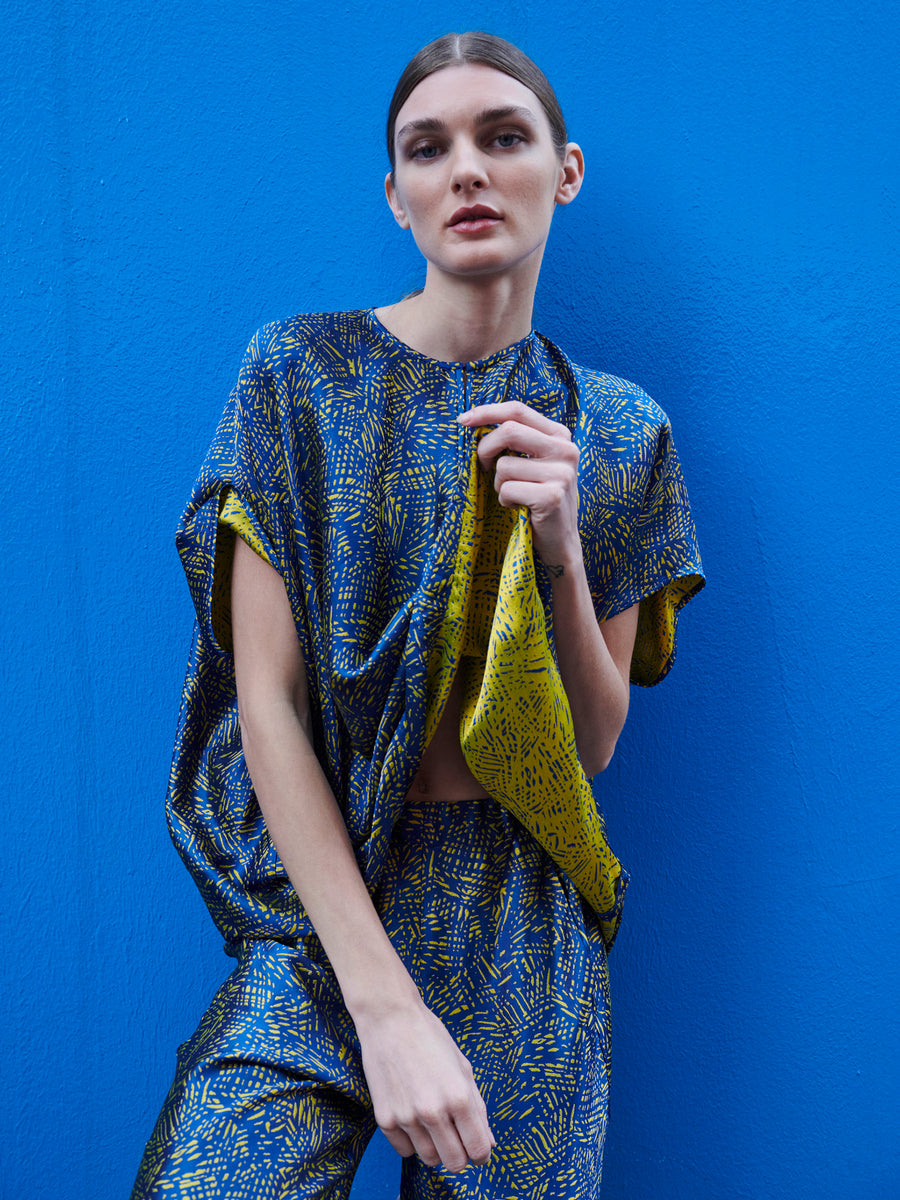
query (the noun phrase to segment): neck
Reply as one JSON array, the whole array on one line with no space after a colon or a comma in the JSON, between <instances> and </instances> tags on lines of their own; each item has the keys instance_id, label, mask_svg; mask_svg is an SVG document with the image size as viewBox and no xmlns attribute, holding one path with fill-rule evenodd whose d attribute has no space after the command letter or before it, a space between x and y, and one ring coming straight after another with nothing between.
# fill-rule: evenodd
<instances>
[{"instance_id":1,"label":"neck","mask_svg":"<svg viewBox=\"0 0 900 1200\"><path fill-rule=\"evenodd\" d=\"M378 318L392 334L420 353L445 361L466 362L485 358L524 338L530 332L536 279L531 283L505 275L491 278L465 279L438 274L429 269L424 290L417 295L377 311Z\"/></svg>"}]
</instances>

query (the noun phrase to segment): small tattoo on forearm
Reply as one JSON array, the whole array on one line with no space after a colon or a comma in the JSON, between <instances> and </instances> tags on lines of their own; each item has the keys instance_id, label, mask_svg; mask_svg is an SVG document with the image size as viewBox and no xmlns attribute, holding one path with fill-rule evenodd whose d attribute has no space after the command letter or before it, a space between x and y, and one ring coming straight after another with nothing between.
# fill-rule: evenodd
<instances>
[{"instance_id":1,"label":"small tattoo on forearm","mask_svg":"<svg viewBox=\"0 0 900 1200\"><path fill-rule=\"evenodd\" d=\"M545 569L555 578L560 578L564 576L565 570L564 565L555 565L544 562Z\"/></svg>"}]
</instances>

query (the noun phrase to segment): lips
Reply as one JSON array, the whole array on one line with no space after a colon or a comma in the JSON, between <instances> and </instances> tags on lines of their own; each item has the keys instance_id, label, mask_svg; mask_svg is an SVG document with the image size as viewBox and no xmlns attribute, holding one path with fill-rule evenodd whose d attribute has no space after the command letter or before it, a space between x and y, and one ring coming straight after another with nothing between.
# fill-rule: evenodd
<instances>
[{"instance_id":1,"label":"lips","mask_svg":"<svg viewBox=\"0 0 900 1200\"><path fill-rule=\"evenodd\" d=\"M481 205L460 208L453 214L448 223L451 228L462 223L468 223L479 222L483 220L501 220L500 214L490 207Z\"/></svg>"}]
</instances>

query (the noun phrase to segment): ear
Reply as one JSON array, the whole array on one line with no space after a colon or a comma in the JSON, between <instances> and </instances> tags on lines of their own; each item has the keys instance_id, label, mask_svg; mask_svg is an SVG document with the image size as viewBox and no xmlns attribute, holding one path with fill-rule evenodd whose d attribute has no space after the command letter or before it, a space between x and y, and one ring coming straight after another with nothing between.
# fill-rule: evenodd
<instances>
[{"instance_id":1,"label":"ear","mask_svg":"<svg viewBox=\"0 0 900 1200\"><path fill-rule=\"evenodd\" d=\"M388 204L398 225L404 229L410 229L410 224L391 173L388 173L385 178L385 192Z\"/></svg>"},{"instance_id":2,"label":"ear","mask_svg":"<svg viewBox=\"0 0 900 1200\"><path fill-rule=\"evenodd\" d=\"M558 204L568 204L574 199L581 187L584 176L584 158L580 147L575 143L569 142L566 147L565 155L560 167L560 182L555 199Z\"/></svg>"}]
</instances>

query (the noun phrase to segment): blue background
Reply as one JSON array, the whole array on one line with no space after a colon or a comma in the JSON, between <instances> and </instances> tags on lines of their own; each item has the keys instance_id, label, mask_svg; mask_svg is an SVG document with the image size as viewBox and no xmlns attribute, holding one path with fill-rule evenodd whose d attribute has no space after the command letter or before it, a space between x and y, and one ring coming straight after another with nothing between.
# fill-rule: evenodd
<instances>
[{"instance_id":1,"label":"blue background","mask_svg":"<svg viewBox=\"0 0 900 1200\"><path fill-rule=\"evenodd\" d=\"M388 303L421 279L417 256L383 206L382 116L397 73L419 45L450 28L483 27L517 40L548 71L589 165L582 196L556 218L534 321L577 359L638 381L670 412L699 524L710 585L683 615L677 669L658 690L638 692L614 763L597 784L618 851L633 873L624 928L613 956L615 1063L604 1195L639 1200L877 1200L900 1195L897 763L898 337L896 6L892 3L631 0L629 4L548 3L290 4L196 0L56 0L32 6L6 2L2 9L4 286L0 458L3 528L3 988L0 1013L1 1194L16 1200L112 1200L126 1195L184 1039L230 966L199 898L166 839L162 802L192 615L171 535L253 328L296 311ZM356 1200L394 1200L397 1162L383 1141L372 1150L353 1190Z\"/></svg>"}]
</instances>

